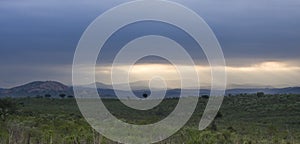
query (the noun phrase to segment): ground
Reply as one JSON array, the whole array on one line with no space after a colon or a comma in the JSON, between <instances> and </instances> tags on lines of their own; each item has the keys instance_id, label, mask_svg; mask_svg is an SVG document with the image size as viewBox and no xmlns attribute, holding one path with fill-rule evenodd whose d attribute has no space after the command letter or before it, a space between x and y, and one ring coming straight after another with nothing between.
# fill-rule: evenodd
<instances>
[{"instance_id":1,"label":"ground","mask_svg":"<svg viewBox=\"0 0 300 144\"><path fill-rule=\"evenodd\" d=\"M206 129L198 132L197 127L207 100L206 98L199 98L199 102L194 114L188 123L179 131L171 137L161 142L162 144L169 143L186 143L190 144L201 143L235 143L240 144L249 143L288 143L295 144L300 143L300 95L265 95L261 96L240 94L235 96L225 97L219 113L219 117ZM114 143L96 132L91 128L82 116L77 106L75 99L71 98L58 99L46 98L19 98L17 99L6 99L17 105L17 109L8 114L0 122L0 143L6 144L21 143L30 143L35 144L42 143L46 144L69 143ZM104 100L105 104L114 115L126 122L138 124L146 124L155 122L165 117L173 110L177 103L178 99L166 99L159 106L149 111L137 111L126 108L123 104L116 100Z\"/></svg>"}]
</instances>

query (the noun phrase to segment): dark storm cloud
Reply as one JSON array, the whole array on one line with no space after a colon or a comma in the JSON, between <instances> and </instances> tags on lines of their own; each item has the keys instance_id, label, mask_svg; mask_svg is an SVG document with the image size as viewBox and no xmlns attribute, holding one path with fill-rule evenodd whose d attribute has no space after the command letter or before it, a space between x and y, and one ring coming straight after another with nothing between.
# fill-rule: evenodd
<instances>
[{"instance_id":1,"label":"dark storm cloud","mask_svg":"<svg viewBox=\"0 0 300 144\"><path fill-rule=\"evenodd\" d=\"M17 0L2 0L0 3L0 63L1 67L0 78L0 86L11 81L34 79L38 74L38 79L46 79L50 72L44 71L35 74L37 66L42 68L49 67L55 68L59 71L71 71L70 66L63 70L59 67L64 67L72 64L73 55L78 41L81 35L86 28L95 18L106 10L121 3L126 1L122 0L116 1L105 0L99 1L94 0L90 1L69 0L65 1L55 0L29 0L25 1ZM300 1L296 0L275 0L271 1L267 0L230 0L226 1L218 0L208 0L204 1L192 0L188 1L184 0L177 0L181 3L192 9L201 15L212 28L220 42L229 65L233 65L237 66L253 64L267 60L281 60L290 61L299 60L300 47ZM8 71L4 72L3 69L14 71L11 75L20 75L7 79L10 76ZM65 74L58 75L59 72L53 76L59 79L65 77ZM27 78L20 73L24 70L28 73ZM64 81L70 84L70 79ZM197 52L190 50L191 54ZM111 53L115 52L112 48Z\"/></svg>"},{"instance_id":2,"label":"dark storm cloud","mask_svg":"<svg viewBox=\"0 0 300 144\"><path fill-rule=\"evenodd\" d=\"M198 5L191 5L194 9L200 13L212 28L216 34L223 48L225 54L228 58L233 57L245 58L283 59L298 58L297 52L298 54L300 51L299 47L300 29L300 1L294 0L281 1L277 0L269 1L265 0L257 1L259 0L249 1L242 0L240 1L235 0L225 1L211 0L213 1L206 1Z\"/></svg>"}]
</instances>

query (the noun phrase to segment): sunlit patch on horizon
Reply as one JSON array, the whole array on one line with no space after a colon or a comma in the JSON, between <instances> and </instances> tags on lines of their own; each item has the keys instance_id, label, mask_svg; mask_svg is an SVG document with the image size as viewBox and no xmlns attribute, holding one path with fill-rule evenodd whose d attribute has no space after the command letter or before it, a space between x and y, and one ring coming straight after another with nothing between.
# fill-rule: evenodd
<instances>
[{"instance_id":1,"label":"sunlit patch on horizon","mask_svg":"<svg viewBox=\"0 0 300 144\"><path fill-rule=\"evenodd\" d=\"M237 85L253 86L262 87L266 86L271 87L277 87L296 86L300 85L300 66L294 65L290 63L286 62L274 61L267 61L255 64L249 66L240 66L242 67L227 66L226 68L228 76L228 87L231 88L240 87ZM129 73L129 82L144 81L149 81L154 76L159 76L164 78L167 82L168 88L174 88L179 87L180 81L179 73L176 71L176 67L170 64L148 63L141 63L133 66L130 72L125 69L126 65L121 65L115 68L121 73ZM181 65L187 72L192 71L195 67L198 72L200 78L201 88L206 88L210 86L211 78L211 66L199 65L195 66ZM100 66L96 68L97 81L104 82L102 83L110 84L110 80L111 68L108 66ZM184 79L194 79L191 77L184 77ZM216 71L219 67L215 67ZM192 84L191 86L188 88L192 88Z\"/></svg>"}]
</instances>

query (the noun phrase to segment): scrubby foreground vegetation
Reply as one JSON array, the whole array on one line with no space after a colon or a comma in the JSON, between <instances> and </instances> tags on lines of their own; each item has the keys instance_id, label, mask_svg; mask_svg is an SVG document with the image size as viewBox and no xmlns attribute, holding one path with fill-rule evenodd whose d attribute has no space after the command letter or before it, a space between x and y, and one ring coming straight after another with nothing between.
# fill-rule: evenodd
<instances>
[{"instance_id":1,"label":"scrubby foreground vegetation","mask_svg":"<svg viewBox=\"0 0 300 144\"><path fill-rule=\"evenodd\" d=\"M227 143L247 144L258 143L286 143L295 144L300 143L300 95L266 95L259 93L256 95L244 95L229 96L225 97L222 107L215 120L205 131L197 131L198 124L207 101L207 97L199 98L199 102L196 110L192 118L181 130L171 137L161 142L162 144L169 143L186 143L190 144L203 143L211 144L212 143L218 143L222 144ZM1 117L0 124L0 144L75 144L84 143L88 144L109 143L114 143L99 134L91 128L82 116L77 106L75 99L71 97L67 98L55 99L48 97L40 98L20 98L18 99L4 98L0 100L0 113ZM169 99L164 101L157 107L148 111L137 111L126 108L123 104L116 100L104 100L105 104L114 115L127 122L138 124L146 124L155 122L167 116L173 110L179 99Z\"/></svg>"}]
</instances>

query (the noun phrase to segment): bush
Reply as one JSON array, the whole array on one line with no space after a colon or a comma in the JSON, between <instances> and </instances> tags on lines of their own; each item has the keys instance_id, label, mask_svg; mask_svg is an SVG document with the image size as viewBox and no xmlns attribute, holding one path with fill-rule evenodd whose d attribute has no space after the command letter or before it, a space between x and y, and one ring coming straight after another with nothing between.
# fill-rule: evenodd
<instances>
[{"instance_id":1,"label":"bush","mask_svg":"<svg viewBox=\"0 0 300 144\"><path fill-rule=\"evenodd\" d=\"M5 99L0 99L0 115L2 120L5 121L6 117L10 114L12 114L16 112L17 110L17 103L11 99L9 98L3 98Z\"/></svg>"}]
</instances>

